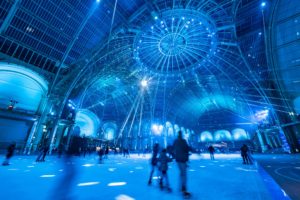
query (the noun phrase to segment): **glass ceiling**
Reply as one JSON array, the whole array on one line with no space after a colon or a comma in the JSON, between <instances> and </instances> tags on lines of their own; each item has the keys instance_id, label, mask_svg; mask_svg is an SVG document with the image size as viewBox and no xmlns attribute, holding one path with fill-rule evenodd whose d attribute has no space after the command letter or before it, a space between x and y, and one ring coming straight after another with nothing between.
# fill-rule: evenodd
<instances>
[{"instance_id":1,"label":"glass ceiling","mask_svg":"<svg viewBox=\"0 0 300 200\"><path fill-rule=\"evenodd\" d=\"M68 95L76 102L79 108L92 110L102 120L114 119L123 122L136 98L141 95L140 81L145 78L149 83L142 99L137 102L143 102L143 116L164 121L169 120L187 127L191 126L196 127L209 115L213 115L214 120L206 123L218 123L224 120L223 112L251 123L251 115L258 110L269 109L282 110L279 102L275 103L271 100L269 69L266 63L262 11L258 0L246 1L218 0L157 0L153 1L143 0L103 0L99 2L92 0L71 1L67 0L49 0L45 1L33 0L23 1L0 1L0 24L1 28L0 43L1 57L10 56L44 72L47 79L53 80L54 75L59 77L53 91L63 96Z\"/></svg>"}]
</instances>

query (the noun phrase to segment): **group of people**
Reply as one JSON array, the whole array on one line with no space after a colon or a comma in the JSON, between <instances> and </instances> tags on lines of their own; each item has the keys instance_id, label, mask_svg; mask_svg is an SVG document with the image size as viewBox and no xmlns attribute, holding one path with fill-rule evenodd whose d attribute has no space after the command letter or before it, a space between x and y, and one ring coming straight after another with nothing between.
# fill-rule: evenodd
<instances>
[{"instance_id":1,"label":"group of people","mask_svg":"<svg viewBox=\"0 0 300 200\"><path fill-rule=\"evenodd\" d=\"M241 156L243 160L243 164L253 164L253 158L252 158L250 150L246 144L242 144L244 145L240 148L241 154ZM211 144L208 148L208 153L209 151L211 160L212 160L216 159L214 158L215 148Z\"/></svg>"},{"instance_id":2,"label":"group of people","mask_svg":"<svg viewBox=\"0 0 300 200\"><path fill-rule=\"evenodd\" d=\"M176 163L177 163L180 175L181 186L181 190L183 194L186 198L190 196L190 194L187 190L187 169L188 165L187 163L189 160L189 151L190 149L185 139L183 139L181 130L178 133L178 137L174 142L172 148L173 149L172 156L170 154L172 153L167 153L167 149L165 149L165 148L160 151L159 145L160 144L156 143L153 148L153 152L151 160L151 164L152 170L151 168L150 176L148 181L148 185L152 184L153 175L156 169L159 173L159 185L161 189L165 188L170 192L172 191L169 184L168 173L168 163L173 161L171 159L175 159ZM164 187L164 183L165 181L165 185Z\"/></svg>"}]
</instances>

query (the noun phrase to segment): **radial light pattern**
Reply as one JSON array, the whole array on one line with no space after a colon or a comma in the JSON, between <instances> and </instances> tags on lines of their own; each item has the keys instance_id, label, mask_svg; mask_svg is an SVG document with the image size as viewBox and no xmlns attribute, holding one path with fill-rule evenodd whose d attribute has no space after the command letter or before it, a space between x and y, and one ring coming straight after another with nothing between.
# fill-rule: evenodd
<instances>
[{"instance_id":1,"label":"radial light pattern","mask_svg":"<svg viewBox=\"0 0 300 200\"><path fill-rule=\"evenodd\" d=\"M180 9L179 9L162 12L161 17L154 16L154 20L142 27L143 31L136 35L134 46L134 55L139 64L148 70L159 73L163 73L176 72L186 70L200 66L202 62L213 54L216 48L216 39L215 35L216 33L214 24L204 16L201 12Z\"/></svg>"}]
</instances>

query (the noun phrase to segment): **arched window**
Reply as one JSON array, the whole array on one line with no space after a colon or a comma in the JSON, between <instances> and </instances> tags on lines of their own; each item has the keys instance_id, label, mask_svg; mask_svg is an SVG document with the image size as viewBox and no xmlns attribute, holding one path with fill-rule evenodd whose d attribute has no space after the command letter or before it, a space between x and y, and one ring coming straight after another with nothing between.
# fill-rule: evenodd
<instances>
[{"instance_id":1,"label":"arched window","mask_svg":"<svg viewBox=\"0 0 300 200\"><path fill-rule=\"evenodd\" d=\"M80 129L80 134L81 136L96 137L96 134L99 128L100 124L99 118L92 112L86 109L80 109L76 114L75 123Z\"/></svg>"},{"instance_id":2,"label":"arched window","mask_svg":"<svg viewBox=\"0 0 300 200\"><path fill-rule=\"evenodd\" d=\"M47 94L48 88L48 84L43 78L33 71L17 65L5 63L0 63L0 107L6 109L9 105L11 100L18 102L15 104L13 109L22 111L31 112L35 113L38 109L43 99Z\"/></svg>"},{"instance_id":3,"label":"arched window","mask_svg":"<svg viewBox=\"0 0 300 200\"><path fill-rule=\"evenodd\" d=\"M225 130L219 130L215 132L214 135L214 139L216 142L227 141L231 141L232 139L232 137L229 131Z\"/></svg>"},{"instance_id":4,"label":"arched window","mask_svg":"<svg viewBox=\"0 0 300 200\"><path fill-rule=\"evenodd\" d=\"M233 139L236 141L246 140L249 139L247 134L245 130L240 128L237 128L233 130L232 133Z\"/></svg>"},{"instance_id":5,"label":"arched window","mask_svg":"<svg viewBox=\"0 0 300 200\"><path fill-rule=\"evenodd\" d=\"M208 131L205 131L201 133L200 136L200 142L213 142L214 139L212 133Z\"/></svg>"}]
</instances>

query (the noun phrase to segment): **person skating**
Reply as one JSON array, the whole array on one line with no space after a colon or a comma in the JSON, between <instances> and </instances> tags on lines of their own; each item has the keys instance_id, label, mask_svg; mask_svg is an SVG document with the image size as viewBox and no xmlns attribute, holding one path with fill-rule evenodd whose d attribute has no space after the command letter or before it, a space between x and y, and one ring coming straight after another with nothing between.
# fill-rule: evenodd
<instances>
[{"instance_id":1,"label":"person skating","mask_svg":"<svg viewBox=\"0 0 300 200\"><path fill-rule=\"evenodd\" d=\"M158 158L158 168L161 173L160 180L159 184L161 189L164 189L163 182L165 179L167 191L170 192L172 191L169 185L169 181L167 172L168 170L168 162L170 162L173 160L168 156L167 155L167 150L165 149L163 149Z\"/></svg>"},{"instance_id":2,"label":"person skating","mask_svg":"<svg viewBox=\"0 0 300 200\"><path fill-rule=\"evenodd\" d=\"M173 146L174 150L174 157L178 165L178 166L180 173L181 186L181 190L184 196L185 197L189 197L192 195L188 192L187 191L187 163L189 159L189 147L185 139L183 139L181 130L178 133L178 137L174 142Z\"/></svg>"},{"instance_id":3,"label":"person skating","mask_svg":"<svg viewBox=\"0 0 300 200\"><path fill-rule=\"evenodd\" d=\"M243 164L249 164L250 162L248 155L248 151L249 151L248 147L245 143L241 148L241 155L243 160Z\"/></svg>"},{"instance_id":4,"label":"person skating","mask_svg":"<svg viewBox=\"0 0 300 200\"><path fill-rule=\"evenodd\" d=\"M4 166L5 166L9 165L9 161L10 159L13 155L16 145L15 141L14 143L10 144L7 149L7 152L6 157L3 163L1 164Z\"/></svg>"},{"instance_id":5,"label":"person skating","mask_svg":"<svg viewBox=\"0 0 300 200\"><path fill-rule=\"evenodd\" d=\"M214 154L215 150L213 146L211 144L208 148L208 152L209 150L211 160L214 160Z\"/></svg>"},{"instance_id":6,"label":"person skating","mask_svg":"<svg viewBox=\"0 0 300 200\"><path fill-rule=\"evenodd\" d=\"M101 146L98 152L99 158L99 163L102 164L103 162L103 156L105 152L104 148L102 147Z\"/></svg>"},{"instance_id":7,"label":"person skating","mask_svg":"<svg viewBox=\"0 0 300 200\"><path fill-rule=\"evenodd\" d=\"M105 149L105 158L108 159L109 150L109 146L107 145Z\"/></svg>"},{"instance_id":8,"label":"person skating","mask_svg":"<svg viewBox=\"0 0 300 200\"><path fill-rule=\"evenodd\" d=\"M155 143L153 147L153 151L151 161L151 169L150 176L148 181L148 185L151 185L152 184L152 180L153 174L157 166L157 164L158 158L157 158L159 150L159 144L157 143Z\"/></svg>"}]
</instances>

